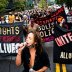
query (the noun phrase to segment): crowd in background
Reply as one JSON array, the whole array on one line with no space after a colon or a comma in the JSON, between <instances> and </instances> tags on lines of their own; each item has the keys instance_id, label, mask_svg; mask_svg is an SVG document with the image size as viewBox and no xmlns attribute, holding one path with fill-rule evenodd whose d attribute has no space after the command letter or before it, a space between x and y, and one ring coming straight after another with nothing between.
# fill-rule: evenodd
<instances>
[{"instance_id":1,"label":"crowd in background","mask_svg":"<svg viewBox=\"0 0 72 72\"><path fill-rule=\"evenodd\" d=\"M29 24L29 21L31 17L35 19L37 18L46 17L48 16L48 18L50 14L56 11L56 9L52 8L49 8L45 9L35 9L27 10L19 12L10 12L6 15L2 16L0 16L0 24L8 23L12 24L16 22L24 22L24 25Z\"/></svg>"},{"instance_id":2,"label":"crowd in background","mask_svg":"<svg viewBox=\"0 0 72 72\"><path fill-rule=\"evenodd\" d=\"M2 16L0 16L0 24L9 23L11 24L17 22L24 22L24 24L28 24L30 19L31 18L35 18L36 20L36 18L49 16L53 11L52 9L46 10L37 9L33 9L31 10L27 10L19 12L10 12L6 15Z\"/></svg>"}]
</instances>

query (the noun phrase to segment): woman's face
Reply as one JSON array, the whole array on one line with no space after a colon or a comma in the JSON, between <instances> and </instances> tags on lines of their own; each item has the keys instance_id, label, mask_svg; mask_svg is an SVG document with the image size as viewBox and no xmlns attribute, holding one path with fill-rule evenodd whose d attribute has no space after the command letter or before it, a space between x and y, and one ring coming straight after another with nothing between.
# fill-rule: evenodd
<instances>
[{"instance_id":1,"label":"woman's face","mask_svg":"<svg viewBox=\"0 0 72 72\"><path fill-rule=\"evenodd\" d=\"M29 46L33 44L35 44L34 38L34 34L33 33L29 33L27 36L26 40L27 46Z\"/></svg>"}]
</instances>

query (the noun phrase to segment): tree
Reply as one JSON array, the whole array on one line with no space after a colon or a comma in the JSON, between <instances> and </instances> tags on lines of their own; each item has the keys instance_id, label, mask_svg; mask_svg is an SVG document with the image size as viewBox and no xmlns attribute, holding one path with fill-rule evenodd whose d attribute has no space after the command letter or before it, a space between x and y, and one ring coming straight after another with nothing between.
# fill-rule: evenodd
<instances>
[{"instance_id":1,"label":"tree","mask_svg":"<svg viewBox=\"0 0 72 72\"><path fill-rule=\"evenodd\" d=\"M72 5L72 0L66 0L66 3L67 7L71 9Z\"/></svg>"},{"instance_id":2,"label":"tree","mask_svg":"<svg viewBox=\"0 0 72 72\"><path fill-rule=\"evenodd\" d=\"M25 1L18 1L14 2L14 9L18 11L21 11L25 9L26 3Z\"/></svg>"},{"instance_id":3,"label":"tree","mask_svg":"<svg viewBox=\"0 0 72 72\"><path fill-rule=\"evenodd\" d=\"M32 0L18 0L14 2L14 9L17 11L21 11L29 9L32 9L34 7L33 2Z\"/></svg>"},{"instance_id":4,"label":"tree","mask_svg":"<svg viewBox=\"0 0 72 72\"><path fill-rule=\"evenodd\" d=\"M38 7L42 9L47 8L47 4L46 0L40 0L38 6L40 6Z\"/></svg>"},{"instance_id":5,"label":"tree","mask_svg":"<svg viewBox=\"0 0 72 72\"><path fill-rule=\"evenodd\" d=\"M3 13L5 10L8 4L8 0L0 0L0 13Z\"/></svg>"},{"instance_id":6,"label":"tree","mask_svg":"<svg viewBox=\"0 0 72 72\"><path fill-rule=\"evenodd\" d=\"M34 8L33 0L27 0L26 3L26 9L30 9Z\"/></svg>"},{"instance_id":7,"label":"tree","mask_svg":"<svg viewBox=\"0 0 72 72\"><path fill-rule=\"evenodd\" d=\"M61 6L64 2L66 4L68 8L70 7L71 9L72 5L72 0L56 0L57 5L58 4L61 4Z\"/></svg>"},{"instance_id":8,"label":"tree","mask_svg":"<svg viewBox=\"0 0 72 72\"><path fill-rule=\"evenodd\" d=\"M57 4L61 4L62 6L63 2L64 4L66 0L55 0Z\"/></svg>"}]
</instances>

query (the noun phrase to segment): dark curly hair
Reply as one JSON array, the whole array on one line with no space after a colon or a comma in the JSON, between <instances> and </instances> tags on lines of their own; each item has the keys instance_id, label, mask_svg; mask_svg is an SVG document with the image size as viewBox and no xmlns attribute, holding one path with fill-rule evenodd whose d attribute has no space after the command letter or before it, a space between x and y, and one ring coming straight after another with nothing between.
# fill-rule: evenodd
<instances>
[{"instance_id":1,"label":"dark curly hair","mask_svg":"<svg viewBox=\"0 0 72 72\"><path fill-rule=\"evenodd\" d=\"M34 41L36 42L35 46L36 50L39 50L37 51L41 53L43 49L41 40L41 36L39 35L40 34L35 31L32 30L28 32L28 34L31 33L35 34L34 35Z\"/></svg>"}]
</instances>

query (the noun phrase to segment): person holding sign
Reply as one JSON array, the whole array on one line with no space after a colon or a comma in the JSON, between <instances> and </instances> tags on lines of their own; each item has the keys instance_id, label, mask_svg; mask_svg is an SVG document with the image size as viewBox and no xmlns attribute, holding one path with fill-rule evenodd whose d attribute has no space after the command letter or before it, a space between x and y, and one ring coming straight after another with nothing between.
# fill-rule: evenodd
<instances>
[{"instance_id":1,"label":"person holding sign","mask_svg":"<svg viewBox=\"0 0 72 72\"><path fill-rule=\"evenodd\" d=\"M36 32L32 31L28 32L26 39L26 42L20 44L20 47L18 49L18 53L16 57L16 65L19 66L22 64L23 64L24 68L23 72L45 72L50 66L49 58L48 57L47 53L43 50L41 42L40 36L38 36Z\"/></svg>"}]
</instances>

